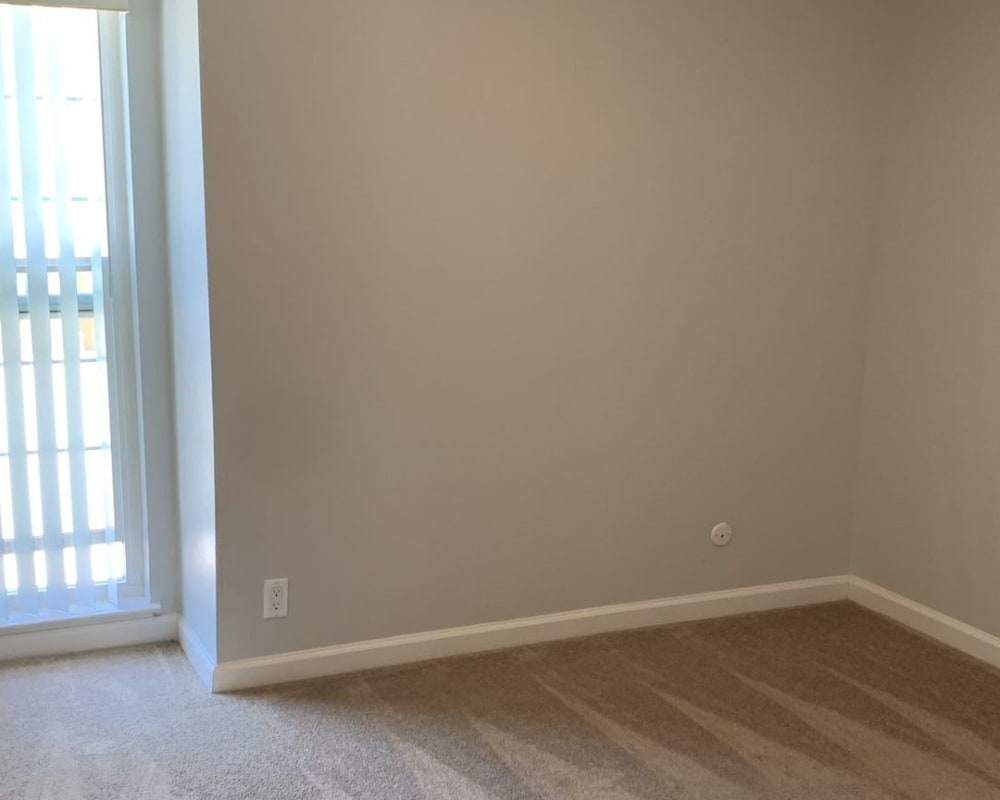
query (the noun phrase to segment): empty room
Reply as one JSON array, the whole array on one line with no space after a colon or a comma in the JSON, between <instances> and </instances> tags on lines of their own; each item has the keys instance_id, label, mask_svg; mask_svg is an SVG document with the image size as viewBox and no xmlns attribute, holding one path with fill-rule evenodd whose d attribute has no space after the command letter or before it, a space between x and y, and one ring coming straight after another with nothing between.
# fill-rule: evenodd
<instances>
[{"instance_id":1,"label":"empty room","mask_svg":"<svg viewBox=\"0 0 1000 800\"><path fill-rule=\"evenodd\" d=\"M1000 800L1000 0L0 0L0 800Z\"/></svg>"}]
</instances>

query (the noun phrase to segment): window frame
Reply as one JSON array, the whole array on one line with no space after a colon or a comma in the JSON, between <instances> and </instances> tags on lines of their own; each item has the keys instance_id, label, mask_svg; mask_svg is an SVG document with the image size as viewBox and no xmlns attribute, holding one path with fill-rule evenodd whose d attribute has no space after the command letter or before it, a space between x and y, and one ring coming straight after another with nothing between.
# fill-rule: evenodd
<instances>
[{"instance_id":1,"label":"window frame","mask_svg":"<svg viewBox=\"0 0 1000 800\"><path fill-rule=\"evenodd\" d=\"M102 258L102 281L93 294L79 296L79 309L82 314L93 313L98 300L102 300L106 371L108 386L112 496L115 519L115 540L124 543L126 574L124 581L110 580L98 596L101 603L109 603L115 610L96 608L73 610L68 614L45 609L36 619L14 619L0 624L0 636L26 629L45 628L122 613L159 613L159 607L150 597L144 456L141 445L142 430L137 307L135 295L134 198L132 176L131 130L128 77L129 61L124 13L93 9L97 28L103 145L108 255ZM49 319L60 313L59 298L49 295ZM29 314L27 303L18 298L18 316ZM79 264L90 264L90 259L78 259Z\"/></svg>"}]
</instances>

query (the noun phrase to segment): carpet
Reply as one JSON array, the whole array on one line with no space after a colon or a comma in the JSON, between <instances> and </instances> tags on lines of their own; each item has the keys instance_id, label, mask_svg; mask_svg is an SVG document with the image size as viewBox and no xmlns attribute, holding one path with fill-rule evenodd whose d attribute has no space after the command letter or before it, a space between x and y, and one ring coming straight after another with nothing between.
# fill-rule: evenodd
<instances>
[{"instance_id":1,"label":"carpet","mask_svg":"<svg viewBox=\"0 0 1000 800\"><path fill-rule=\"evenodd\" d=\"M370 798L565 798L741 800L883 798L1000 800L1000 673L847 602L598 636L307 682L224 696L207 695L175 644L0 665L0 797L9 800L224 798L339 800Z\"/></svg>"}]
</instances>

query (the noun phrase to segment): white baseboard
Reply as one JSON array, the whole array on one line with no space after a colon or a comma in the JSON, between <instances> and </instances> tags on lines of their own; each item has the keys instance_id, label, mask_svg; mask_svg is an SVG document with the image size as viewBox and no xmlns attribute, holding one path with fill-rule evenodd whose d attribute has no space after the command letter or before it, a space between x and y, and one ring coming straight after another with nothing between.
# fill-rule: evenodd
<instances>
[{"instance_id":1,"label":"white baseboard","mask_svg":"<svg viewBox=\"0 0 1000 800\"><path fill-rule=\"evenodd\" d=\"M857 604L888 617L902 624L995 667L1000 667L1000 638L918 603L856 576L850 579L848 598Z\"/></svg>"},{"instance_id":2,"label":"white baseboard","mask_svg":"<svg viewBox=\"0 0 1000 800\"><path fill-rule=\"evenodd\" d=\"M213 674L216 668L216 661L208 652L201 641L187 624L184 618L180 617L178 625L178 640L184 652L198 677L207 688L213 689Z\"/></svg>"},{"instance_id":3,"label":"white baseboard","mask_svg":"<svg viewBox=\"0 0 1000 800\"><path fill-rule=\"evenodd\" d=\"M850 576L836 576L579 610L372 640L222 663L215 667L211 683L213 692L225 692L406 663L601 633L846 599Z\"/></svg>"},{"instance_id":4,"label":"white baseboard","mask_svg":"<svg viewBox=\"0 0 1000 800\"><path fill-rule=\"evenodd\" d=\"M123 612L119 614L111 613L88 618L66 621L65 627L55 627L51 625L39 630L21 630L0 636L0 661L88 651L169 641L177 639L178 618L176 614L166 614L155 616L150 612Z\"/></svg>"},{"instance_id":5,"label":"white baseboard","mask_svg":"<svg viewBox=\"0 0 1000 800\"><path fill-rule=\"evenodd\" d=\"M450 656L629 629L848 599L1000 669L1000 638L860 578L851 576L837 576L607 606L398 636L217 664L183 619L174 614L156 616L138 611L73 621L68 626L8 632L0 636L0 661L178 640L201 681L217 693Z\"/></svg>"}]
</instances>

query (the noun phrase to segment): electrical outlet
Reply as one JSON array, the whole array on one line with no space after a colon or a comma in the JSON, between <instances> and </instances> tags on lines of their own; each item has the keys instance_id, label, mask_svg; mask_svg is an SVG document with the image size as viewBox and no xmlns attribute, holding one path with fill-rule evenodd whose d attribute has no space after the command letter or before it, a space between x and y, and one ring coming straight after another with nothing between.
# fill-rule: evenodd
<instances>
[{"instance_id":1,"label":"electrical outlet","mask_svg":"<svg viewBox=\"0 0 1000 800\"><path fill-rule=\"evenodd\" d=\"M264 619L288 617L288 578L281 579L270 579L264 581L263 615Z\"/></svg>"}]
</instances>

